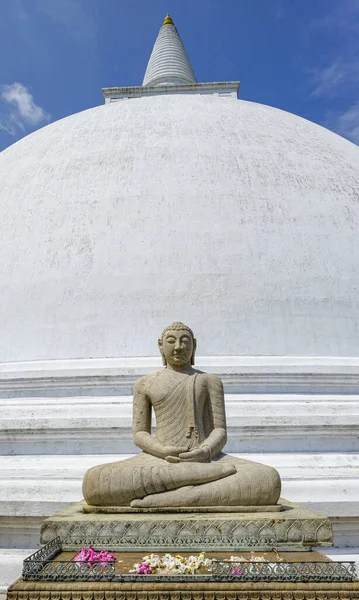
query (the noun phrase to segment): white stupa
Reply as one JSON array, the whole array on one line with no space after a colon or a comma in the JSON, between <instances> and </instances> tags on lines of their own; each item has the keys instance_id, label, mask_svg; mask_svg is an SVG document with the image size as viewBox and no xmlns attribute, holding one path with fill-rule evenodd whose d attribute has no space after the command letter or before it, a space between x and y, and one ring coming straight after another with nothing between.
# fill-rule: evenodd
<instances>
[{"instance_id":1,"label":"white stupa","mask_svg":"<svg viewBox=\"0 0 359 600\"><path fill-rule=\"evenodd\" d=\"M30 135L2 153L0 165L2 297L0 319L2 361L18 361L98 357L132 357L157 355L156 340L163 325L179 318L191 324L199 337L199 353L216 357L226 355L295 355L346 356L359 354L359 245L357 241L359 170L359 150L352 143L307 120L277 109L237 99L238 83L198 84L174 24L169 18L161 28L146 71L144 87L103 90L107 104L58 121Z\"/></svg>"},{"instance_id":2,"label":"white stupa","mask_svg":"<svg viewBox=\"0 0 359 600\"><path fill-rule=\"evenodd\" d=\"M198 83L172 18L166 17L153 49L142 86L104 89L105 104L53 123L19 141L0 154L1 243L0 374L0 437L2 457L0 471L0 563L14 565L37 544L40 520L81 496L81 479L88 466L134 452L130 434L131 386L136 377L159 366L156 341L163 327L176 319L188 323L198 336L198 365L221 374L226 385L230 451L277 466L284 480L284 496L326 510L336 524L337 556L344 545L359 546L358 424L359 420L359 243L359 148L336 134L295 115L259 103L237 100L239 82Z\"/></svg>"}]
</instances>

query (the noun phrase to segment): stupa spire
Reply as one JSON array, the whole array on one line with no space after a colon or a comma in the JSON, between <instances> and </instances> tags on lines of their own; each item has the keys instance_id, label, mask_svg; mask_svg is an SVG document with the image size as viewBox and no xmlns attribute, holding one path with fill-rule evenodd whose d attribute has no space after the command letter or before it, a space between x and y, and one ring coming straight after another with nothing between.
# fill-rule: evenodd
<instances>
[{"instance_id":1,"label":"stupa spire","mask_svg":"<svg viewBox=\"0 0 359 600\"><path fill-rule=\"evenodd\" d=\"M147 67L142 86L178 85L185 84L194 84L196 81L189 59L180 37L171 17L167 14L164 20L153 48Z\"/></svg>"}]
</instances>

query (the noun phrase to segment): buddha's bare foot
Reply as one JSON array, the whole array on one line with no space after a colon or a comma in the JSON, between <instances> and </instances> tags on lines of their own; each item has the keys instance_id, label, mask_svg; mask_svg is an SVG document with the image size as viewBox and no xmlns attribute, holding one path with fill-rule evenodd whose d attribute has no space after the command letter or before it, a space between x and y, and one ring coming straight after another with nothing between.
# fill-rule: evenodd
<instances>
[{"instance_id":1,"label":"buddha's bare foot","mask_svg":"<svg viewBox=\"0 0 359 600\"><path fill-rule=\"evenodd\" d=\"M144 508L173 507L188 506L185 500L193 489L198 486L184 486L182 488L161 493L148 495L142 499L136 499L131 502L131 508Z\"/></svg>"},{"instance_id":2,"label":"buddha's bare foot","mask_svg":"<svg viewBox=\"0 0 359 600\"><path fill-rule=\"evenodd\" d=\"M184 461L177 463L168 463L168 470L164 467L160 475L163 477L167 474L168 478L166 485L167 489L161 490L157 489L156 493L163 493L172 489L176 490L191 485L197 485L212 481L216 481L227 477L236 473L236 469L234 465L230 463L218 462L217 461L205 463Z\"/></svg>"},{"instance_id":3,"label":"buddha's bare foot","mask_svg":"<svg viewBox=\"0 0 359 600\"><path fill-rule=\"evenodd\" d=\"M131 508L137 508L170 507L199 506L208 504L208 498L209 494L205 485L200 483L197 478L197 485L184 485L176 489L148 495L141 499L136 499L131 502ZM195 477L199 477L197 471L202 472L203 479L212 480L213 483L221 487L221 480L237 472L235 466L229 463L218 463L214 462L209 464L193 463L186 464L186 473L187 483L190 478L194 481ZM177 466L185 467L184 462Z\"/></svg>"}]
</instances>

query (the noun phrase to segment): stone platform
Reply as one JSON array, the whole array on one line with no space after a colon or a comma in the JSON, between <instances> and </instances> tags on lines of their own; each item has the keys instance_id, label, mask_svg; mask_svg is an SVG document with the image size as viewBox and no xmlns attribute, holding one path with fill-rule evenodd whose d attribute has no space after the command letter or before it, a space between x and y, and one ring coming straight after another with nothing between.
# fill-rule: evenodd
<instances>
[{"instance_id":1,"label":"stone platform","mask_svg":"<svg viewBox=\"0 0 359 600\"><path fill-rule=\"evenodd\" d=\"M353 600L359 600L359 582L355 577L355 571L352 580L339 582L331 581L298 581L295 569L292 573L293 582L270 581L227 581L214 578L204 568L195 576L180 576L171 581L171 577L158 575L147 576L126 580L134 563L142 560L141 554L120 552L115 554L117 567L114 575L122 579L115 581L91 581L92 573L89 581L74 581L71 573L61 566L60 570L49 571L60 575L63 581L39 581L19 579L8 588L7 600ZM306 552L298 552L266 553L263 558L269 565L275 563L300 565L317 566L321 564L330 566L331 562L328 558L316 551ZM66 566L66 561L72 561L75 553L60 551L51 561L61 561L57 564ZM230 558L224 553L208 553L206 557L224 561ZM253 560L253 553L244 556L244 560ZM331 573L324 569L322 575L331 577ZM48 561L44 559L44 564L48 565ZM318 570L314 570L318 578Z\"/></svg>"},{"instance_id":2,"label":"stone platform","mask_svg":"<svg viewBox=\"0 0 359 600\"><path fill-rule=\"evenodd\" d=\"M111 583L31 582L20 579L8 588L7 600L82 600L359 600L359 582L341 583L248 583L238 582L222 583L218 582L204 583L168 583L144 582L134 583Z\"/></svg>"},{"instance_id":3,"label":"stone platform","mask_svg":"<svg viewBox=\"0 0 359 600\"><path fill-rule=\"evenodd\" d=\"M280 512L244 513L182 513L90 514L84 512L85 501L74 504L44 521L41 528L41 544L45 544L59 536L64 550L78 550L82 545L103 548L114 551L163 551L167 552L178 551L242 551L251 550L270 551L273 547L279 550L300 550L333 545L333 535L330 521L326 518L286 500L282 499L278 502L284 510Z\"/></svg>"}]
</instances>

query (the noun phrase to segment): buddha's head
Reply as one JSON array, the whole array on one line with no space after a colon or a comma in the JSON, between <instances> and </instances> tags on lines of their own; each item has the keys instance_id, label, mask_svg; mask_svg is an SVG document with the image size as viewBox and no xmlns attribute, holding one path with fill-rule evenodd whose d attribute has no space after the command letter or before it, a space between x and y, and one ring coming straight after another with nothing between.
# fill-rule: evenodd
<instances>
[{"instance_id":1,"label":"buddha's head","mask_svg":"<svg viewBox=\"0 0 359 600\"><path fill-rule=\"evenodd\" d=\"M164 329L158 342L159 347L162 357L163 363L166 367L168 364L176 368L186 367L190 365L194 365L196 346L196 340L192 331L191 328L180 322L175 322Z\"/></svg>"}]
</instances>

